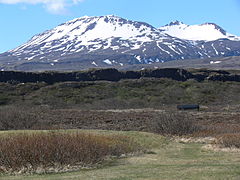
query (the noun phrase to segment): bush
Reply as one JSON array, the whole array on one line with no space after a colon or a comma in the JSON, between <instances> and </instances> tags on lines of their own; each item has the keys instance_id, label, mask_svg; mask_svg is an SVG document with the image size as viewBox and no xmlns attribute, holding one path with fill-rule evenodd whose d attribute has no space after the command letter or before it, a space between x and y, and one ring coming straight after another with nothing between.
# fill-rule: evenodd
<instances>
[{"instance_id":1,"label":"bush","mask_svg":"<svg viewBox=\"0 0 240 180\"><path fill-rule=\"evenodd\" d=\"M31 129L38 121L38 116L40 113L40 108L33 108L29 106L24 107L20 106L19 107L15 106L6 106L0 108L0 130L12 130L27 129Z\"/></svg>"},{"instance_id":2,"label":"bush","mask_svg":"<svg viewBox=\"0 0 240 180\"><path fill-rule=\"evenodd\" d=\"M63 166L91 166L101 162L108 156L119 156L122 154L130 153L138 150L137 145L130 138L122 136L111 136L97 135L82 133L73 133L53 132L55 131L48 133L33 133L25 134L21 133L8 135L9 134L1 135L0 140L0 163L2 167L0 170L11 171L19 171L23 169L26 171L36 171L36 169L40 167L45 168Z\"/></svg>"},{"instance_id":3,"label":"bush","mask_svg":"<svg viewBox=\"0 0 240 180\"><path fill-rule=\"evenodd\" d=\"M230 148L234 147L232 148L240 148L240 133L228 133L230 134L225 134L221 136L217 137L216 143L219 144L224 147Z\"/></svg>"},{"instance_id":4,"label":"bush","mask_svg":"<svg viewBox=\"0 0 240 180\"><path fill-rule=\"evenodd\" d=\"M199 129L195 121L194 123L194 119L189 118L186 114L182 113L175 113L169 112L167 113L163 113L159 114L159 116L154 119L153 120L152 126L151 128L154 132L159 133L165 135L180 135L178 136L191 134L196 131Z\"/></svg>"}]
</instances>

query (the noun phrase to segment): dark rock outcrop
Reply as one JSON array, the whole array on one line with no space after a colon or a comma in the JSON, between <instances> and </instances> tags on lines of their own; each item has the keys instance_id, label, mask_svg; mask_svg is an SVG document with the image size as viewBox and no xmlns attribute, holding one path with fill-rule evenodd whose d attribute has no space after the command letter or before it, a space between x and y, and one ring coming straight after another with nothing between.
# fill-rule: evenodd
<instances>
[{"instance_id":1,"label":"dark rock outcrop","mask_svg":"<svg viewBox=\"0 0 240 180\"><path fill-rule=\"evenodd\" d=\"M206 79L213 81L224 81L222 82L229 81L240 82L240 75L213 75L211 76L210 76Z\"/></svg>"},{"instance_id":2,"label":"dark rock outcrop","mask_svg":"<svg viewBox=\"0 0 240 180\"><path fill-rule=\"evenodd\" d=\"M5 71L0 71L0 82L8 82L23 83L30 82L34 83L41 82L45 82L51 84L59 82L74 81L97 81L101 80L110 81L118 81L122 79L129 79L150 78L168 78L179 81L186 81L190 79L194 79L198 81L208 80L217 81L233 81L240 82L240 75L235 74L231 74L227 71L205 70L199 70L198 72L192 73L184 69L172 68L150 70L134 71L130 71L122 72L112 68L110 69L95 69L87 71L77 72L47 72L39 73L27 72Z\"/></svg>"},{"instance_id":3,"label":"dark rock outcrop","mask_svg":"<svg viewBox=\"0 0 240 180\"><path fill-rule=\"evenodd\" d=\"M181 81L186 81L186 80L194 77L191 73L183 69L169 68L165 68L167 69L161 69L151 70L141 71L141 76L143 77L147 77L164 78L170 78L174 80Z\"/></svg>"}]
</instances>

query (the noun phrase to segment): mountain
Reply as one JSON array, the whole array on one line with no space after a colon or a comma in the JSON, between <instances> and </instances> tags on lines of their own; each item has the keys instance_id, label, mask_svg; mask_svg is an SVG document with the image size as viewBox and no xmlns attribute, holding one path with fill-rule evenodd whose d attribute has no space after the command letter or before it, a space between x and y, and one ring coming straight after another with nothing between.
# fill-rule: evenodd
<instances>
[{"instance_id":1,"label":"mountain","mask_svg":"<svg viewBox=\"0 0 240 180\"><path fill-rule=\"evenodd\" d=\"M164 63L143 64L139 64L131 65L119 68L119 70L138 70L149 69L168 68L173 68L192 69L209 69L214 70L212 69L219 70L235 70L240 70L240 56L230 56L228 57L219 57L203 59L187 59L183 61L176 60L168 61Z\"/></svg>"},{"instance_id":2,"label":"mountain","mask_svg":"<svg viewBox=\"0 0 240 180\"><path fill-rule=\"evenodd\" d=\"M213 23L206 23L199 25L189 25L182 23L184 22L177 21L173 21L175 22L171 22L171 23L159 28L162 32L164 32L170 35L170 36L177 37L181 39L189 40L194 41L213 41L219 39L228 39L234 41L239 41L240 39L240 37L238 37L234 35L228 33L223 29L219 26Z\"/></svg>"},{"instance_id":3,"label":"mountain","mask_svg":"<svg viewBox=\"0 0 240 180\"><path fill-rule=\"evenodd\" d=\"M190 26L184 24L178 21L169 24L158 29L144 22L140 22L129 20L112 15L106 16L90 17L86 16L69 21L35 36L31 38L28 42L14 49L0 55L0 70L7 70L41 71L46 70L75 70L86 69L96 67L118 67L120 68L134 64L148 64L178 60L205 58L214 57L235 56L240 55L240 38L229 34L217 25L208 23L202 25ZM200 36L193 36L198 33Z\"/></svg>"}]
</instances>

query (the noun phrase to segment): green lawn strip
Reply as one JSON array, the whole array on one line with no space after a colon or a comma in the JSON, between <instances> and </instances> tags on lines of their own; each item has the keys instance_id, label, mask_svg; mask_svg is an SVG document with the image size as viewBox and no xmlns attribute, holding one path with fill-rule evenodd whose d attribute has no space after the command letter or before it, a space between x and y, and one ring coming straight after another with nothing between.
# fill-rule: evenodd
<instances>
[{"instance_id":1,"label":"green lawn strip","mask_svg":"<svg viewBox=\"0 0 240 180\"><path fill-rule=\"evenodd\" d=\"M162 137L158 135L149 133L131 132L98 131L97 133L115 134L121 134L133 137L138 142L143 144L141 145L150 145L153 149L148 153L136 156L119 159L109 163L97 169L87 170L83 170L76 172L57 174L41 175L19 176L4 176L0 177L5 180L19 180L23 179L30 180L73 180L77 179L82 180L132 180L136 179L140 180L179 179L217 179L215 180L224 179L240 179L240 153L234 152L213 152L202 148L203 144L193 143L179 143ZM90 132L95 132L97 131L87 131Z\"/></svg>"}]
</instances>

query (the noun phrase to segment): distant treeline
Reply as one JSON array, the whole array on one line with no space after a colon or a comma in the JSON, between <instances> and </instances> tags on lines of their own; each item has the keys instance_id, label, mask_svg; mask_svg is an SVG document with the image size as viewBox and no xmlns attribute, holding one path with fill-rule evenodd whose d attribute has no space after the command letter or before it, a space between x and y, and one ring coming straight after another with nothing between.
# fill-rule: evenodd
<instances>
[{"instance_id":1,"label":"distant treeline","mask_svg":"<svg viewBox=\"0 0 240 180\"><path fill-rule=\"evenodd\" d=\"M70 72L41 72L37 73L33 72L4 71L0 71L0 82L8 82L25 83L30 82L34 83L39 82L45 82L51 84L58 82L73 81L96 81L100 80L113 81L118 81L122 79L138 79L146 77L159 78L168 78L179 81L185 81L189 79L194 79L198 81L208 80L219 81L233 81L240 82L240 75L232 74L226 71L208 70L192 73L189 71L182 69L174 68L156 69L152 70L130 71L119 71L116 69L111 68L109 69L93 69L88 71Z\"/></svg>"}]
</instances>

